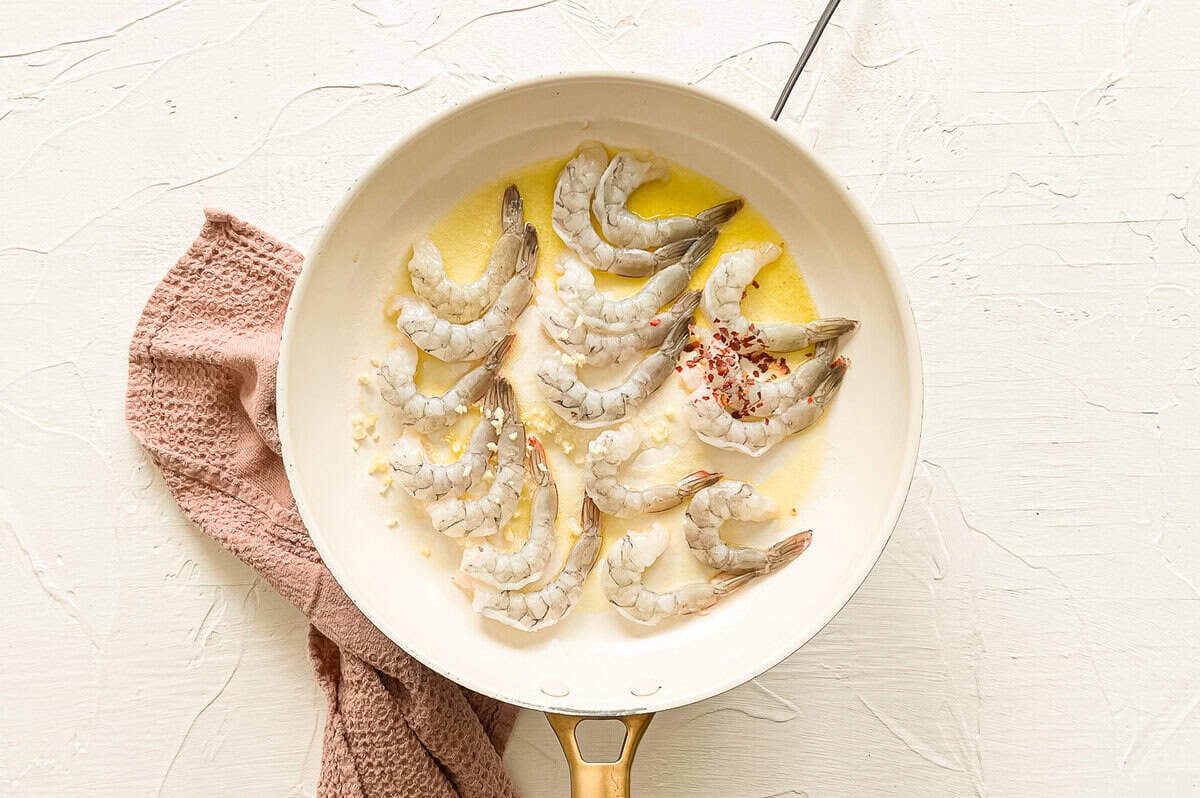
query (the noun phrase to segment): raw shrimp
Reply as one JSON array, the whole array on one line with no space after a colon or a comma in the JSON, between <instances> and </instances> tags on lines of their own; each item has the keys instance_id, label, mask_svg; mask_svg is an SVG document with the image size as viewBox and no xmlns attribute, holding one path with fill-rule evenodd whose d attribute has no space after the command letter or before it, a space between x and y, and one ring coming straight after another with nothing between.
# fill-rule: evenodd
<instances>
[{"instance_id":1,"label":"raw shrimp","mask_svg":"<svg viewBox=\"0 0 1200 798\"><path fill-rule=\"evenodd\" d=\"M778 569L789 563L807 548L811 541L811 530L795 534L775 544L766 550L728 545L720 536L721 526L728 521L763 521L777 513L775 502L757 491L748 483L736 481L725 481L699 492L694 496L685 513L684 530L689 547L699 560L716 569L738 574L750 572L764 574Z\"/></svg>"},{"instance_id":2,"label":"raw shrimp","mask_svg":"<svg viewBox=\"0 0 1200 798\"><path fill-rule=\"evenodd\" d=\"M524 631L538 631L556 625L577 603L582 593L582 585L596 562L601 543L601 514L591 499L584 497L581 515L582 532L569 551L563 569L553 581L538 590L530 592L475 590L473 604L475 610L487 617Z\"/></svg>"},{"instance_id":3,"label":"raw shrimp","mask_svg":"<svg viewBox=\"0 0 1200 798\"><path fill-rule=\"evenodd\" d=\"M580 381L573 366L562 362L562 358L557 356L544 360L537 373L545 395L556 412L575 426L582 428L604 427L620 421L660 387L673 370L678 354L687 343L689 336L688 324L684 318L673 328L657 351L637 364L622 383L607 389L591 388Z\"/></svg>"},{"instance_id":4,"label":"raw shrimp","mask_svg":"<svg viewBox=\"0 0 1200 798\"><path fill-rule=\"evenodd\" d=\"M400 296L397 301L399 312L396 325L412 339L415 344L428 353L444 361L461 361L478 359L508 332L531 298L533 290L532 276L537 264L538 245L536 229L527 223L515 273L504 286L495 302L479 319L463 324L453 323L436 315L427 303L413 296Z\"/></svg>"},{"instance_id":5,"label":"raw shrimp","mask_svg":"<svg viewBox=\"0 0 1200 798\"><path fill-rule=\"evenodd\" d=\"M718 231L714 229L695 241L689 248L681 260L650 277L637 293L622 299L611 299L597 289L592 271L578 261L569 258L562 264L563 274L558 281L557 288L558 294L567 306L577 311L593 329L611 332L626 332L647 325L654 314L665 304L672 301L685 291L692 276L711 251L716 241Z\"/></svg>"},{"instance_id":6,"label":"raw shrimp","mask_svg":"<svg viewBox=\"0 0 1200 798\"><path fill-rule=\"evenodd\" d=\"M553 552L555 544L555 526L558 510L558 491L547 465L544 448L536 438L531 436L529 440L529 471L537 484L531 501L529 534L525 543L515 552L504 552L489 544L483 543L465 549L461 561L461 570L470 576L500 590L516 590L540 578Z\"/></svg>"},{"instance_id":7,"label":"raw shrimp","mask_svg":"<svg viewBox=\"0 0 1200 798\"><path fill-rule=\"evenodd\" d=\"M762 575L753 571L737 575L725 573L717 574L708 582L689 583L669 592L659 592L648 589L643 583L643 574L664 552L670 540L667 528L656 523L646 532L631 531L611 546L606 558L606 568L601 585L608 600L621 615L641 624L654 625L670 618L705 612L716 604L719 600Z\"/></svg>"},{"instance_id":8,"label":"raw shrimp","mask_svg":"<svg viewBox=\"0 0 1200 798\"><path fill-rule=\"evenodd\" d=\"M636 455L641 447L641 438L629 425L618 429L603 431L589 445L584 467L585 490L603 512L620 517L665 511L680 504L700 490L710 486L722 479L722 475L701 470L688 474L673 484L660 484L641 489L630 488L618 481L618 472L623 465Z\"/></svg>"},{"instance_id":9,"label":"raw shrimp","mask_svg":"<svg viewBox=\"0 0 1200 798\"><path fill-rule=\"evenodd\" d=\"M612 333L592 329L585 318L566 306L551 289L539 293L537 303L543 329L559 348L572 355L585 359L588 364L603 366L621 362L635 352L657 348L676 325L692 318L700 299L700 291L687 291L666 311L653 316L647 323L624 333Z\"/></svg>"},{"instance_id":10,"label":"raw shrimp","mask_svg":"<svg viewBox=\"0 0 1200 798\"><path fill-rule=\"evenodd\" d=\"M798 399L771 417L752 420L735 419L722 404L722 399L706 386L697 389L686 399L685 408L689 424L700 439L718 448L729 449L753 456L760 456L782 440L807 428L820 417L842 383L849 362L844 358L839 358L831 364L827 373L810 396Z\"/></svg>"},{"instance_id":11,"label":"raw shrimp","mask_svg":"<svg viewBox=\"0 0 1200 798\"><path fill-rule=\"evenodd\" d=\"M817 343L812 358L806 360L794 370L769 379L772 368L756 363L751 372L742 363L742 357L728 344L715 340L712 332L698 327L694 331L699 340L701 356L699 362L704 374L705 382L726 400L726 407L737 417L747 416L768 417L812 395L820 383L828 374L837 352L837 338Z\"/></svg>"},{"instance_id":12,"label":"raw shrimp","mask_svg":"<svg viewBox=\"0 0 1200 798\"><path fill-rule=\"evenodd\" d=\"M486 419L492 423L498 434L494 479L486 492L480 497L446 499L429 505L430 518L436 530L450 537L484 537L497 533L511 518L516 509L524 482L526 441L525 428L520 418L514 391L506 379L501 377L494 382L485 400Z\"/></svg>"},{"instance_id":13,"label":"raw shrimp","mask_svg":"<svg viewBox=\"0 0 1200 798\"><path fill-rule=\"evenodd\" d=\"M461 283L451 280L447 275L441 254L432 241L426 238L416 244L408 268L414 293L428 303L435 314L451 322L463 323L479 318L496 299L504 285L514 273L523 238L523 207L521 198L515 184L505 188L501 204L501 234L494 246L483 274L473 282Z\"/></svg>"},{"instance_id":14,"label":"raw shrimp","mask_svg":"<svg viewBox=\"0 0 1200 798\"><path fill-rule=\"evenodd\" d=\"M607 151L598 142L585 142L581 146L579 154L567 162L559 176L555 189L552 213L552 224L556 232L567 245L595 268L622 276L645 277L679 260L691 243L686 239L668 244L653 252L642 249L618 248L603 240L593 227L590 208L591 198L608 163Z\"/></svg>"},{"instance_id":15,"label":"raw shrimp","mask_svg":"<svg viewBox=\"0 0 1200 798\"><path fill-rule=\"evenodd\" d=\"M405 491L420 501L431 502L462 496L479 482L490 459L489 444L495 444L497 437L496 431L489 419L484 418L477 425L463 454L454 463L440 464L430 462L427 452L418 435L410 429L392 447L389 459L396 480Z\"/></svg>"},{"instance_id":16,"label":"raw shrimp","mask_svg":"<svg viewBox=\"0 0 1200 798\"><path fill-rule=\"evenodd\" d=\"M725 202L703 211L694 217L677 216L646 219L629 210L626 206L630 195L643 183L668 177L666 160L659 158L641 162L630 152L622 152L614 156L599 181L592 204L594 214L599 221L605 238L616 246L643 249L652 249L683 239L696 237L729 221L745 203L739 198Z\"/></svg>"},{"instance_id":17,"label":"raw shrimp","mask_svg":"<svg viewBox=\"0 0 1200 798\"><path fill-rule=\"evenodd\" d=\"M418 351L412 341L402 336L396 347L389 352L379 370L382 381L380 392L384 399L399 410L399 421L420 431L428 433L452 424L473 404L480 398L491 384L511 346L514 336L510 334L497 341L487 353L484 362L460 378L450 390L439 396L427 396L419 391L414 381L418 362Z\"/></svg>"},{"instance_id":18,"label":"raw shrimp","mask_svg":"<svg viewBox=\"0 0 1200 798\"><path fill-rule=\"evenodd\" d=\"M762 268L781 256L781 249L773 244L765 244L758 247L739 250L722 255L705 285L702 303L705 312L715 326L726 328L744 339L738 348L740 352L769 351L789 352L803 349L816 342L838 337L855 329L858 322L840 317L823 318L806 324L796 323L778 323L756 324L748 321L741 313L741 302L747 287Z\"/></svg>"}]
</instances>

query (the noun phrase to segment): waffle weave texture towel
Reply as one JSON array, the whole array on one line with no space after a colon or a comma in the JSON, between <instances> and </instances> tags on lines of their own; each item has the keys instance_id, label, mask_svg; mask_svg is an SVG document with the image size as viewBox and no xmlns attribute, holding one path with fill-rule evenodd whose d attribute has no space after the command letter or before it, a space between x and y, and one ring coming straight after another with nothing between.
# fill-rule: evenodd
<instances>
[{"instance_id":1,"label":"waffle weave texture towel","mask_svg":"<svg viewBox=\"0 0 1200 798\"><path fill-rule=\"evenodd\" d=\"M329 700L318 794L324 797L501 798L517 795L503 769L501 754L515 719L516 709L459 687L415 661L382 634L354 606L325 567L299 517L282 465L275 411L276 361L286 306L303 259L298 251L226 213L209 210L198 238L153 291L133 335L126 406L127 423L160 469L169 490L192 522L242 560L310 619L309 652L316 677Z\"/></svg>"}]
</instances>

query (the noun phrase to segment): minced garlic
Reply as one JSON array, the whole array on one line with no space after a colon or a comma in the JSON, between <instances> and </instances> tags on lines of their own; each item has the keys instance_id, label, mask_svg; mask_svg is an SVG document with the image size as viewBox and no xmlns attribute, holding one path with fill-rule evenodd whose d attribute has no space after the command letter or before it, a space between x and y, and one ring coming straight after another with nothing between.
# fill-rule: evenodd
<instances>
[{"instance_id":1,"label":"minced garlic","mask_svg":"<svg viewBox=\"0 0 1200 798\"><path fill-rule=\"evenodd\" d=\"M375 425L377 421L377 415L370 413L360 413L351 418L352 436L353 441L360 442L366 439L374 430Z\"/></svg>"}]
</instances>

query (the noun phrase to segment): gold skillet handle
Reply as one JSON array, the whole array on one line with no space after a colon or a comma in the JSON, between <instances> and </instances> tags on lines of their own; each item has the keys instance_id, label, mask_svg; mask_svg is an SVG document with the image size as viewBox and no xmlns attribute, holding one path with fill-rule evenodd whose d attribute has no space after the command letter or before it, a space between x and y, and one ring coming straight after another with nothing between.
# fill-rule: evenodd
<instances>
[{"instance_id":1,"label":"gold skillet handle","mask_svg":"<svg viewBox=\"0 0 1200 798\"><path fill-rule=\"evenodd\" d=\"M560 742L569 765L572 798L629 798L631 794L630 779L632 763L641 740L653 717L653 713L626 716L612 719L621 720L627 731L620 755L615 762L590 762L584 759L579 749L575 733L577 725L586 718L574 716L546 713L547 718Z\"/></svg>"}]
</instances>

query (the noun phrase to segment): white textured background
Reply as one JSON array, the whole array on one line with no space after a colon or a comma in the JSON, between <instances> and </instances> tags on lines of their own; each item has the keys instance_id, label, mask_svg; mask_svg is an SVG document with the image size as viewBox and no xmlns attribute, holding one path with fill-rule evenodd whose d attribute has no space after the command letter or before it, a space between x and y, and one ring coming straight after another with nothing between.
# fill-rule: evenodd
<instances>
[{"instance_id":1,"label":"white textured background","mask_svg":"<svg viewBox=\"0 0 1200 798\"><path fill-rule=\"evenodd\" d=\"M763 677L727 695L657 717L637 762L635 784L647 796L1183 796L1200 794L1200 412L1200 184L1200 5L1190 0L846 0L782 121L839 169L882 226L908 283L924 347L928 401L921 460L909 505L879 565L842 614L806 648ZM308 671L303 618L183 519L122 423L128 337L150 289L199 230L203 205L221 206L305 248L347 185L384 149L430 115L496 84L558 70L617 68L671 75L741 99L767 112L818 12L818 2L502 1L445 5L379 0L313 2L3 0L0 20L0 795L312 795L319 752L322 701ZM565 765L542 718L523 715L507 759L527 797L565 794Z\"/></svg>"}]
</instances>

